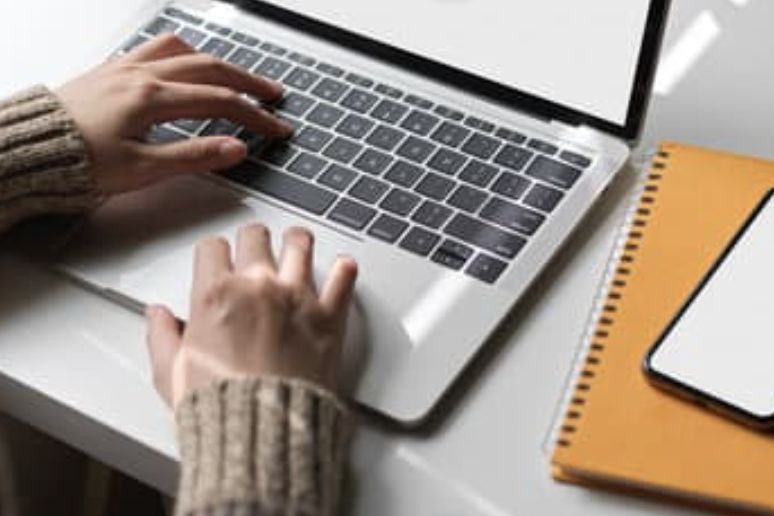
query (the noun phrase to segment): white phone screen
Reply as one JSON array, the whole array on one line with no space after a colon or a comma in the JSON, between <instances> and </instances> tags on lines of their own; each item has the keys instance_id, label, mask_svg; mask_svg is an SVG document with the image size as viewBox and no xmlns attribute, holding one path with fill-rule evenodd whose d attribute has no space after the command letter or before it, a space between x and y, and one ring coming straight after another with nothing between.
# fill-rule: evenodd
<instances>
[{"instance_id":1,"label":"white phone screen","mask_svg":"<svg viewBox=\"0 0 774 516\"><path fill-rule=\"evenodd\" d=\"M703 394L708 395L756 418L767 418L774 414L774 203L770 196L689 304L650 356L649 368L657 373Z\"/></svg>"}]
</instances>

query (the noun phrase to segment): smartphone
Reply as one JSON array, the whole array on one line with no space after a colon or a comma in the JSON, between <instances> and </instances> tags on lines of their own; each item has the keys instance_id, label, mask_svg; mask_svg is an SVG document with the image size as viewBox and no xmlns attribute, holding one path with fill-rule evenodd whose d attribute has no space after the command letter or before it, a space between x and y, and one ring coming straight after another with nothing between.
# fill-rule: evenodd
<instances>
[{"instance_id":1,"label":"smartphone","mask_svg":"<svg viewBox=\"0 0 774 516\"><path fill-rule=\"evenodd\" d=\"M645 357L643 365L646 376L655 385L757 429L774 430L774 203L772 190L766 195L711 269Z\"/></svg>"}]
</instances>

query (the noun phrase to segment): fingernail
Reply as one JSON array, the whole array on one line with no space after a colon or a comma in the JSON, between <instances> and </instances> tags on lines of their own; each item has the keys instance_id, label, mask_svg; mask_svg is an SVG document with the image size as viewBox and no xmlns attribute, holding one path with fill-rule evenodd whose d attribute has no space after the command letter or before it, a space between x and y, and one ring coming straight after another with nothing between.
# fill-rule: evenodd
<instances>
[{"instance_id":1,"label":"fingernail","mask_svg":"<svg viewBox=\"0 0 774 516\"><path fill-rule=\"evenodd\" d=\"M219 151L220 155L225 156L232 156L236 154L242 153L244 150L244 145L240 142L232 140L227 140L219 145Z\"/></svg>"},{"instance_id":2,"label":"fingernail","mask_svg":"<svg viewBox=\"0 0 774 516\"><path fill-rule=\"evenodd\" d=\"M286 122L280 120L281 135L286 138L292 136L294 132L294 130L293 126L292 126Z\"/></svg>"}]
</instances>

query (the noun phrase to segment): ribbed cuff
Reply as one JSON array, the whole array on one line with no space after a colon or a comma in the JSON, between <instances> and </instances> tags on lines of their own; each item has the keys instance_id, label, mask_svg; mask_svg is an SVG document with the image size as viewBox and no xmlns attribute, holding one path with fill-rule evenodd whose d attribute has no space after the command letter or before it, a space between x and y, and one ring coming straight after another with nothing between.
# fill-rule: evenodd
<instances>
[{"instance_id":1,"label":"ribbed cuff","mask_svg":"<svg viewBox=\"0 0 774 516\"><path fill-rule=\"evenodd\" d=\"M334 395L309 383L296 380L269 378L253 378L218 382L197 390L186 398L176 409L182 467L176 516L217 512L225 506L249 508L249 514L288 516L333 516L338 505L350 425L348 411Z\"/></svg>"},{"instance_id":2,"label":"ribbed cuff","mask_svg":"<svg viewBox=\"0 0 774 516\"><path fill-rule=\"evenodd\" d=\"M89 156L86 145L71 117L54 94L43 86L37 86L18 94L0 104L0 230L24 218L48 212L72 212L84 210L94 206L99 200L95 181L89 169Z\"/></svg>"}]
</instances>

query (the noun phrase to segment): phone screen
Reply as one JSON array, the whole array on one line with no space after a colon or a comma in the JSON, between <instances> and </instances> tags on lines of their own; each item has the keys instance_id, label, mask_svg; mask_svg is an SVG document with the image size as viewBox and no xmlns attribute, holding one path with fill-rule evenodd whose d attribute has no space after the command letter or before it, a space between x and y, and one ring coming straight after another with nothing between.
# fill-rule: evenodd
<instances>
[{"instance_id":1,"label":"phone screen","mask_svg":"<svg viewBox=\"0 0 774 516\"><path fill-rule=\"evenodd\" d=\"M771 422L774 411L774 205L771 191L757 209L647 357L646 369L659 380L668 382L693 396L698 395L748 419Z\"/></svg>"}]
</instances>

